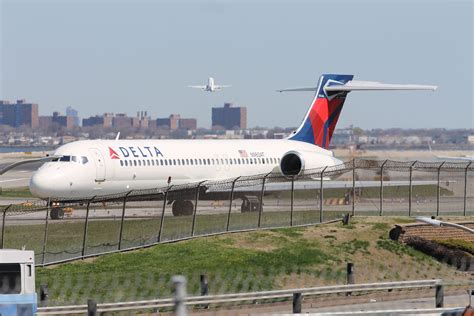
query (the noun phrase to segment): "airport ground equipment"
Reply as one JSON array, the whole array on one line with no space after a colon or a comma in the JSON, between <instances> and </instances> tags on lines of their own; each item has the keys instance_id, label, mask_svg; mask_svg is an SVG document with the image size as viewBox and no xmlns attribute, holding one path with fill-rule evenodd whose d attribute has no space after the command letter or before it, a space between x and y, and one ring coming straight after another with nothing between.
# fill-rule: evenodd
<instances>
[{"instance_id":1,"label":"airport ground equipment","mask_svg":"<svg viewBox=\"0 0 474 316\"><path fill-rule=\"evenodd\" d=\"M0 250L0 315L32 315L36 312L37 306L37 296L35 292L35 276L34 255L33 251L6 249Z\"/></svg>"}]
</instances>

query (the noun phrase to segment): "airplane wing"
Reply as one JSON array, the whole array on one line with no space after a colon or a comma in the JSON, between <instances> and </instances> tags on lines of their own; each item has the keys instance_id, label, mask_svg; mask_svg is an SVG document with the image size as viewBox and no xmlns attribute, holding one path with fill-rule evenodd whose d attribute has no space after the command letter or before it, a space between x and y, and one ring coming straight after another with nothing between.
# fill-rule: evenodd
<instances>
[{"instance_id":1,"label":"airplane wing","mask_svg":"<svg viewBox=\"0 0 474 316\"><path fill-rule=\"evenodd\" d=\"M15 168L21 165L33 163L42 162L48 162L58 158L59 157L51 156L49 157L38 158L32 159L28 159L19 161L11 164L7 166L2 169L0 169L0 175L2 175L10 170Z\"/></svg>"},{"instance_id":2,"label":"airplane wing","mask_svg":"<svg viewBox=\"0 0 474 316\"><path fill-rule=\"evenodd\" d=\"M468 161L473 162L474 160L474 156L441 156L434 154L432 150L431 145L428 145L430 153L436 158L440 160L449 161Z\"/></svg>"},{"instance_id":3,"label":"airplane wing","mask_svg":"<svg viewBox=\"0 0 474 316\"><path fill-rule=\"evenodd\" d=\"M327 92L359 91L376 90L381 90L379 91L388 90L431 90L433 91L437 89L437 86L431 85L424 85L402 84L387 84L378 82L364 81L356 81L352 80L344 84L338 82L334 82L328 81L327 85L323 88ZM276 90L278 92L305 91L316 91L319 87L303 87L299 88L294 88Z\"/></svg>"},{"instance_id":4,"label":"airplane wing","mask_svg":"<svg viewBox=\"0 0 474 316\"><path fill-rule=\"evenodd\" d=\"M214 88L218 89L232 87L232 85L214 85Z\"/></svg>"},{"instance_id":5,"label":"airplane wing","mask_svg":"<svg viewBox=\"0 0 474 316\"><path fill-rule=\"evenodd\" d=\"M202 89L206 89L207 86L199 85L191 85L187 87L190 87L188 88Z\"/></svg>"}]
</instances>

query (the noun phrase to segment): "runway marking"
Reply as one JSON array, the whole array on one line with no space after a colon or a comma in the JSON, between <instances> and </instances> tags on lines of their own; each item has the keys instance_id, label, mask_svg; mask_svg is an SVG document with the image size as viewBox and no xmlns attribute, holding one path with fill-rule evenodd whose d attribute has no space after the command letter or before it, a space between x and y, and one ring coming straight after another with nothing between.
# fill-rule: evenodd
<instances>
[{"instance_id":1,"label":"runway marking","mask_svg":"<svg viewBox=\"0 0 474 316\"><path fill-rule=\"evenodd\" d=\"M1 180L0 183L9 182L19 181L21 180L30 179L28 178L17 178L17 179Z\"/></svg>"}]
</instances>

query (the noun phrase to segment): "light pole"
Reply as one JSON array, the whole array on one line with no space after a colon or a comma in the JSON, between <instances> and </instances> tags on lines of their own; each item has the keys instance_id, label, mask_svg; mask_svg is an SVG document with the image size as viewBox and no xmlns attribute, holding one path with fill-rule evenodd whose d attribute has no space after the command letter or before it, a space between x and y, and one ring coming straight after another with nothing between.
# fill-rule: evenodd
<instances>
[{"instance_id":1,"label":"light pole","mask_svg":"<svg viewBox=\"0 0 474 316\"><path fill-rule=\"evenodd\" d=\"M416 221L421 222L423 222L429 224L433 226L448 226L458 228L466 231L472 233L474 233L474 229L458 224L454 223L446 222L427 217L416 217Z\"/></svg>"}]
</instances>

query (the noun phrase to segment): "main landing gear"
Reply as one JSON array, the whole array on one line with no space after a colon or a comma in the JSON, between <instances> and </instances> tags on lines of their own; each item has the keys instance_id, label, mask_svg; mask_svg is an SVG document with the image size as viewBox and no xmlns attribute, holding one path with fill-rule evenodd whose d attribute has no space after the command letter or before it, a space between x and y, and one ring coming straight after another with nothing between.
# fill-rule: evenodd
<instances>
[{"instance_id":1,"label":"main landing gear","mask_svg":"<svg viewBox=\"0 0 474 316\"><path fill-rule=\"evenodd\" d=\"M64 218L64 209L61 207L56 206L52 206L50 214L50 218L53 220L59 220Z\"/></svg>"},{"instance_id":2,"label":"main landing gear","mask_svg":"<svg viewBox=\"0 0 474 316\"><path fill-rule=\"evenodd\" d=\"M260 210L261 204L260 200L256 197L250 196L245 196L243 197L242 198L241 211L242 213L251 212L259 212Z\"/></svg>"},{"instance_id":3,"label":"main landing gear","mask_svg":"<svg viewBox=\"0 0 474 316\"><path fill-rule=\"evenodd\" d=\"M172 205L172 214L175 216L188 216L193 215L194 210L194 206L192 202L188 200L175 200Z\"/></svg>"}]
</instances>

